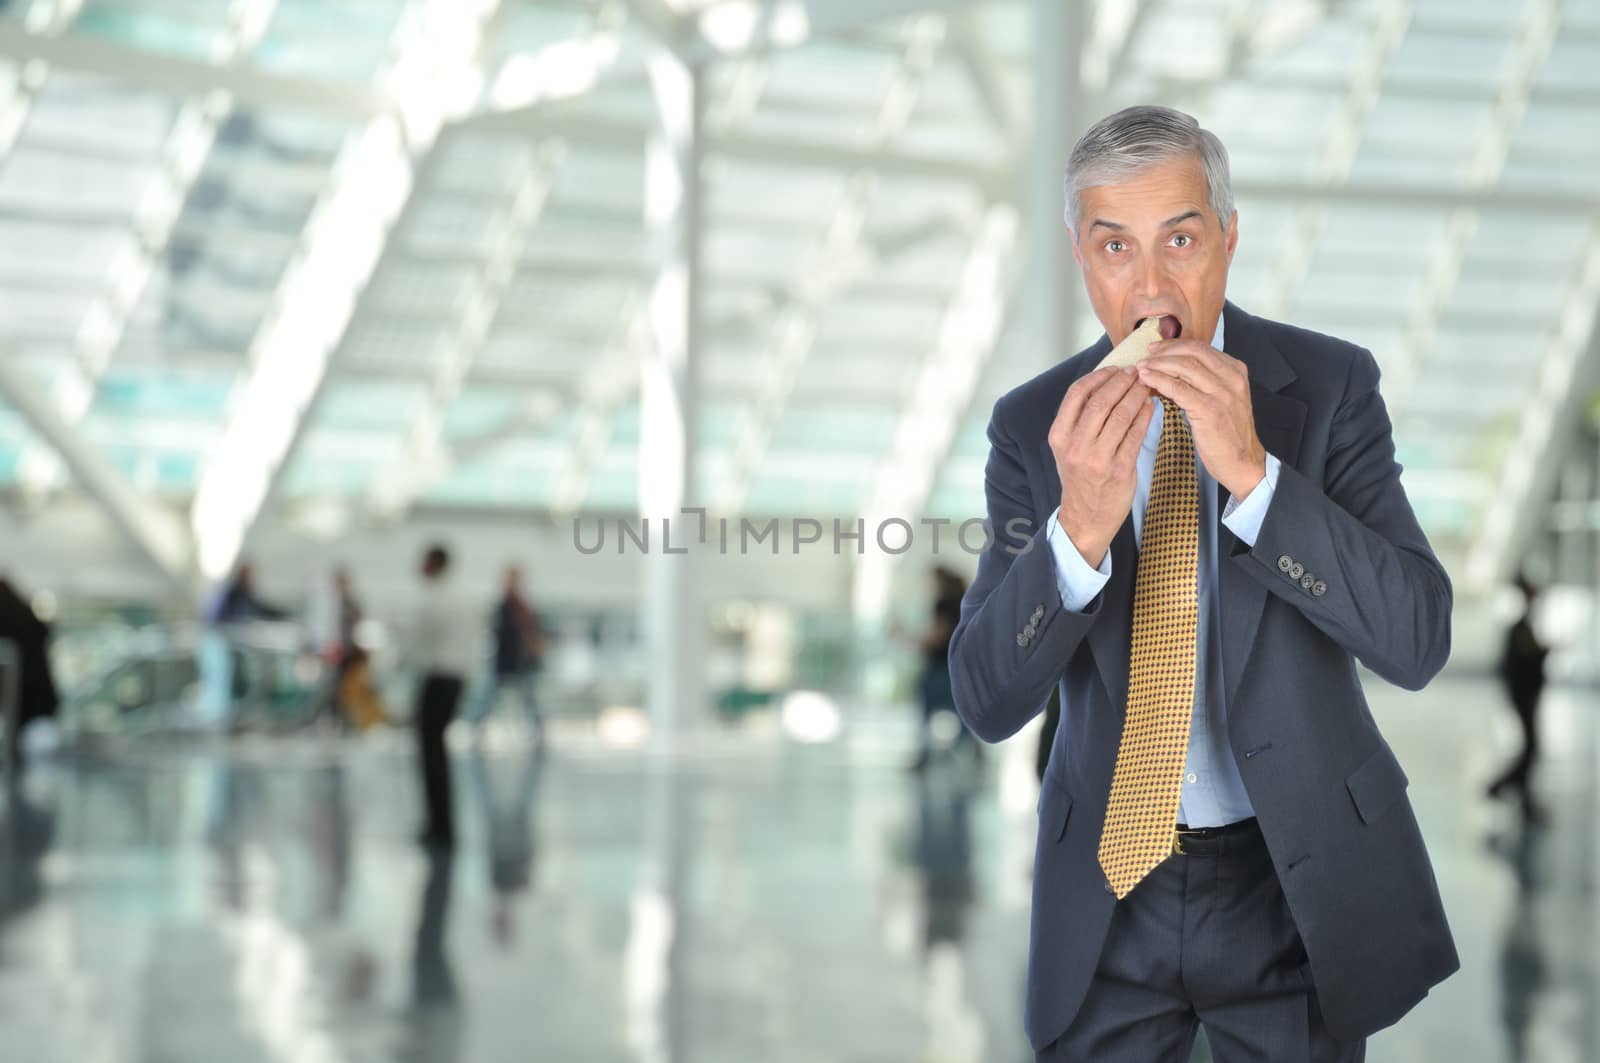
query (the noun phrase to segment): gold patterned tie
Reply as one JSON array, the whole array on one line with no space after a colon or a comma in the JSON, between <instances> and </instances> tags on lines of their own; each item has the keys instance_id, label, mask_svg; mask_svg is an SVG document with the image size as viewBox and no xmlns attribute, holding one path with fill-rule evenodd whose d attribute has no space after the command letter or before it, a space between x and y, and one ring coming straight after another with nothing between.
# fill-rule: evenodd
<instances>
[{"instance_id":1,"label":"gold patterned tie","mask_svg":"<svg viewBox=\"0 0 1600 1063\"><path fill-rule=\"evenodd\" d=\"M1163 425L1144 518L1136 573L1128 700L1097 857L1113 892L1120 900L1171 853L1188 742L1196 678L1198 603L1198 479L1192 435L1177 406L1163 397Z\"/></svg>"}]
</instances>

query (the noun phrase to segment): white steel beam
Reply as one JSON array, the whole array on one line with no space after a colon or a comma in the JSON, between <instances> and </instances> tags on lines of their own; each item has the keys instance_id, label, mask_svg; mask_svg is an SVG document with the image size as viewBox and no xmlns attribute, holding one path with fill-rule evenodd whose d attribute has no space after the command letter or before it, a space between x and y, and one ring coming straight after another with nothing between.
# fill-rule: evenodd
<instances>
[{"instance_id":1,"label":"white steel beam","mask_svg":"<svg viewBox=\"0 0 1600 1063\"><path fill-rule=\"evenodd\" d=\"M1001 62L988 45L980 18L970 10L952 18L951 45L981 106L1014 158L1022 158L1027 125L1003 75Z\"/></svg>"},{"instance_id":2,"label":"white steel beam","mask_svg":"<svg viewBox=\"0 0 1600 1063\"><path fill-rule=\"evenodd\" d=\"M10 21L0 20L0 56L22 63L37 59L55 67L80 71L167 92L186 98L200 98L213 91L226 91L237 104L293 109L361 121L384 113L389 103L379 91L333 82L268 74L245 64L189 60L84 36L35 33Z\"/></svg>"},{"instance_id":3,"label":"white steel beam","mask_svg":"<svg viewBox=\"0 0 1600 1063\"><path fill-rule=\"evenodd\" d=\"M187 587L192 569L192 546L184 527L135 491L99 450L88 443L18 368L10 352L0 354L0 398L11 405L30 426L57 453L83 491L103 508L117 528L178 588Z\"/></svg>"},{"instance_id":4,"label":"white steel beam","mask_svg":"<svg viewBox=\"0 0 1600 1063\"><path fill-rule=\"evenodd\" d=\"M489 333L530 236L542 212L562 151L547 144L541 151L531 152L504 214L494 227L495 242L487 258L476 271L467 291L455 310L449 336L433 371L426 408L407 432L400 460L374 484L368 502L381 515L390 517L406 509L427 485L437 480L448 457L442 442L445 419Z\"/></svg>"},{"instance_id":5,"label":"white steel beam","mask_svg":"<svg viewBox=\"0 0 1600 1063\"><path fill-rule=\"evenodd\" d=\"M1407 34L1413 10L1411 2L1396 2L1379 9L1363 54L1344 89L1339 113L1331 127L1316 168L1316 175L1322 181L1337 182L1346 181L1352 171L1366 123L1379 98L1388 64ZM1326 224L1330 204L1325 200L1307 200L1296 205L1291 223L1281 237L1261 312L1267 317L1282 318L1308 275L1318 243Z\"/></svg>"},{"instance_id":6,"label":"white steel beam","mask_svg":"<svg viewBox=\"0 0 1600 1063\"><path fill-rule=\"evenodd\" d=\"M801 282L775 323L765 386L757 401L743 412L733 452L735 461L717 495L716 509L731 514L740 512L803 366L813 346L826 304L849 281L848 264L860 260L864 247L865 217L880 186L880 175L869 167L853 174L813 262L801 271ZM946 30L943 18L931 15L918 22L894 78L879 107L875 125L875 143L887 147L907 126L923 81L936 57Z\"/></svg>"},{"instance_id":7,"label":"white steel beam","mask_svg":"<svg viewBox=\"0 0 1600 1063\"><path fill-rule=\"evenodd\" d=\"M639 383L638 367L647 359L651 342L648 292L631 296L620 317L620 328L615 342L604 346L592 369L579 388L580 411L567 463L557 480L551 507L556 512L569 515L576 514L584 504L595 469L604 457L612 438L615 413L628 399L637 394Z\"/></svg>"},{"instance_id":8,"label":"white steel beam","mask_svg":"<svg viewBox=\"0 0 1600 1063\"><path fill-rule=\"evenodd\" d=\"M999 195L1007 195L1013 179L1009 167L1000 163L884 145L861 148L829 142L799 140L750 132L717 131L706 134L707 155L784 167L844 170L869 169L884 175L961 181L980 185ZM563 138L571 143L623 151L639 151L651 133L647 123L588 112L580 108L557 104L542 108L517 108L472 116L462 121L463 128L515 137L548 136Z\"/></svg>"},{"instance_id":9,"label":"white steel beam","mask_svg":"<svg viewBox=\"0 0 1600 1063\"><path fill-rule=\"evenodd\" d=\"M623 0L623 6L630 16L658 44L676 55L686 42L689 24L687 19L679 14L664 0Z\"/></svg>"},{"instance_id":10,"label":"white steel beam","mask_svg":"<svg viewBox=\"0 0 1600 1063\"><path fill-rule=\"evenodd\" d=\"M926 508L940 467L948 454L981 373L999 341L1006 314L1007 261L1012 258L1018 240L1019 220L1014 208L1002 205L987 210L932 352L919 368L911 397L900 413L890 456L878 471L864 515L866 529L876 529L894 517L914 524ZM859 620L879 620L887 613L892 573L899 555L872 549L865 551L855 572L853 611Z\"/></svg>"},{"instance_id":11,"label":"white steel beam","mask_svg":"<svg viewBox=\"0 0 1600 1063\"><path fill-rule=\"evenodd\" d=\"M699 37L686 47L683 54L689 62L701 62L721 56L742 55L795 47L815 38L844 35L897 19L941 13L969 5L972 0L726 0L703 9L695 22Z\"/></svg>"},{"instance_id":12,"label":"white steel beam","mask_svg":"<svg viewBox=\"0 0 1600 1063\"><path fill-rule=\"evenodd\" d=\"M989 207L965 265L933 354L924 363L913 397L902 414L890 461L879 472L867 511L868 527L895 516L913 523L923 515L961 425L972 406L982 372L1002 338L1010 288L1005 261L1013 256L1022 224L1014 207L995 203ZM1048 363L1065 357L1076 347L1081 293L1063 209L1065 160L1085 121L1083 59L1089 32L1084 6L1049 0L1032 0L1030 13L1035 49L1033 77L1034 117L1026 178L1026 285L1020 294L1020 331ZM855 572L852 608L859 622L876 623L886 615L899 555L874 550L864 555Z\"/></svg>"},{"instance_id":13,"label":"white steel beam","mask_svg":"<svg viewBox=\"0 0 1600 1063\"><path fill-rule=\"evenodd\" d=\"M326 366L379 259L392 226L412 194L418 159L426 154L453 107L470 106L482 29L499 0L416 0L385 81L394 110L374 119L347 140L334 164L328 189L308 221L302 253L286 272L272 311L252 345L253 367L234 408L222 441L203 471L192 514L201 571L207 579L219 579L233 566L264 505L270 498L324 379Z\"/></svg>"},{"instance_id":14,"label":"white steel beam","mask_svg":"<svg viewBox=\"0 0 1600 1063\"><path fill-rule=\"evenodd\" d=\"M1312 34L1338 12L1344 0L1309 0L1299 3L1282 3L1277 0L1247 0L1233 6L1227 20L1227 33L1221 69L1198 77L1178 77L1156 76L1124 81L1113 94L1121 106L1152 97L1194 110L1202 110L1215 90L1234 81L1255 59L1285 50ZM1138 92L1140 99L1128 98L1128 91Z\"/></svg>"},{"instance_id":15,"label":"white steel beam","mask_svg":"<svg viewBox=\"0 0 1600 1063\"><path fill-rule=\"evenodd\" d=\"M1465 589L1483 592L1508 575L1545 513L1541 503L1550 497L1560 468L1559 449L1569 440L1600 382L1600 213L1591 214L1582 270L1566 297L1556 331L1538 362L1538 378L1532 393L1524 403L1518 431L1500 471L1491 506L1481 521L1468 556Z\"/></svg>"},{"instance_id":16,"label":"white steel beam","mask_svg":"<svg viewBox=\"0 0 1600 1063\"><path fill-rule=\"evenodd\" d=\"M133 239L108 266L109 288L91 305L77 331L74 366L58 384L57 402L68 425L80 425L92 404L94 395L143 293L164 258L182 208L210 153L219 129L234 106L225 91L186 101L178 112L163 149L160 170L135 208ZM260 41L278 0L250 0L231 9L228 36L216 54L218 63L235 63ZM23 451L17 476L25 493L42 493L59 486L65 471L56 453L46 447Z\"/></svg>"},{"instance_id":17,"label":"white steel beam","mask_svg":"<svg viewBox=\"0 0 1600 1063\"><path fill-rule=\"evenodd\" d=\"M1560 0L1530 0L1521 7L1522 18L1511 62L1497 95L1488 134L1480 139L1469 172L1469 183L1476 189L1493 192L1499 184L1510 152L1512 138L1527 108L1532 84L1544 65L1560 26ZM1390 400L1403 417L1421 376L1425 354L1431 348L1450 295L1457 287L1473 237L1477 234L1480 214L1468 206L1453 209L1443 240L1435 252L1425 284L1424 297L1413 304L1405 341L1397 358L1386 367Z\"/></svg>"},{"instance_id":18,"label":"white steel beam","mask_svg":"<svg viewBox=\"0 0 1600 1063\"><path fill-rule=\"evenodd\" d=\"M744 132L723 132L706 136L706 152L711 156L797 169L853 171L870 170L882 176L968 182L992 202L1015 202L1020 194L1016 171L1008 165L890 145L876 145L866 148ZM1237 199L1298 202L1306 200L1427 208L1467 206L1477 209L1549 213L1586 213L1600 206L1600 189L1476 188L1461 184L1394 183L1350 180L1238 178L1233 182ZM541 110L519 110L475 116L460 123L468 128L518 137L548 136L616 151L638 151L648 135L648 126L639 122L585 113L557 105Z\"/></svg>"}]
</instances>

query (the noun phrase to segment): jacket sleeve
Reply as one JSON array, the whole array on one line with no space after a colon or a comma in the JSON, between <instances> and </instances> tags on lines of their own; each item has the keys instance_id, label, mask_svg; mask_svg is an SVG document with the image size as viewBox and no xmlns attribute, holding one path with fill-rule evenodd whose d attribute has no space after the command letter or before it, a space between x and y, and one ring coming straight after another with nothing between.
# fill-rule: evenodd
<instances>
[{"instance_id":1,"label":"jacket sleeve","mask_svg":"<svg viewBox=\"0 0 1600 1063\"><path fill-rule=\"evenodd\" d=\"M1320 485L1286 463L1253 548L1237 543L1229 560L1242 566L1271 593L1299 608L1310 622L1386 680L1409 690L1421 689L1441 670L1450 653L1453 594L1450 579L1429 545L1401 485L1401 466L1396 462L1391 423L1378 390L1379 368L1369 351L1360 350L1332 424L1324 482Z\"/></svg>"},{"instance_id":2,"label":"jacket sleeve","mask_svg":"<svg viewBox=\"0 0 1600 1063\"><path fill-rule=\"evenodd\" d=\"M1046 525L1037 527L1035 504L1016 442L1006 433L1001 403L997 403L988 428L990 448L984 480L990 532L974 580L963 599L960 619L950 642L950 667L957 712L973 732L985 741L998 742L1014 734L1042 709L1069 661L1101 611L1099 594L1082 612L1067 612L1061 601Z\"/></svg>"}]
</instances>

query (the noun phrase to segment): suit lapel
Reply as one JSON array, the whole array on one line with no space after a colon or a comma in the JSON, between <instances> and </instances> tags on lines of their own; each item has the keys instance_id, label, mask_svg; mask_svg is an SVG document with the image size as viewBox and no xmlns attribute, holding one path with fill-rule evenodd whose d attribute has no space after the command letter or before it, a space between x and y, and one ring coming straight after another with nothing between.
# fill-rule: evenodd
<instances>
[{"instance_id":1,"label":"suit lapel","mask_svg":"<svg viewBox=\"0 0 1600 1063\"><path fill-rule=\"evenodd\" d=\"M1296 465L1307 411L1303 401L1278 393L1297 376L1253 318L1229 303L1225 305L1227 353L1244 360L1250 371L1252 404L1257 433L1265 449L1285 465ZM1264 585L1248 576L1234 560L1234 555L1248 548L1224 526L1219 530L1217 581L1226 703L1231 711L1237 688L1253 647L1268 593ZM1224 509L1229 495L1219 486L1219 515ZM1238 715L1230 712L1230 727Z\"/></svg>"}]
</instances>

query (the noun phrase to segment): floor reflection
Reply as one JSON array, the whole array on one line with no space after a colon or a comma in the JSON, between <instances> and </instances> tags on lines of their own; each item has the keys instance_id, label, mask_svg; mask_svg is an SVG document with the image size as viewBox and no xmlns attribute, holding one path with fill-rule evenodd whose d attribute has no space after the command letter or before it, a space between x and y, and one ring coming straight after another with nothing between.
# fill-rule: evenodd
<instances>
[{"instance_id":1,"label":"floor reflection","mask_svg":"<svg viewBox=\"0 0 1600 1063\"><path fill-rule=\"evenodd\" d=\"M918 814L918 839L916 859L920 869L925 913L923 942L930 956L940 944L960 945L965 935L967 912L974 898L971 808L976 786L970 775L924 773L917 778Z\"/></svg>"},{"instance_id":2,"label":"floor reflection","mask_svg":"<svg viewBox=\"0 0 1600 1063\"><path fill-rule=\"evenodd\" d=\"M532 1058L610 1063L861 1062L1017 1063L1030 1057L1019 1029L1034 822L1030 739L988 754L981 769L955 757L908 775L909 719L884 712L855 726L882 733L813 748L727 734L683 757L663 762L558 735L547 754L524 748L458 748L459 848L427 853L412 842L419 802L407 737L244 739L214 744L140 744L91 760L39 768L0 794L0 1061L117 1063L312 1060L333 1063L509 1063ZM1374 690L1374 711L1404 761L1463 959L1463 970L1369 1047L1371 1063L1583 1063L1600 1058L1595 1015L1596 747L1592 696L1559 690L1547 705L1550 754L1538 782L1551 819L1541 829L1480 794L1513 742L1495 689L1457 682L1415 698Z\"/></svg>"},{"instance_id":3,"label":"floor reflection","mask_svg":"<svg viewBox=\"0 0 1600 1063\"><path fill-rule=\"evenodd\" d=\"M446 940L447 923L453 893L454 849L436 848L426 854L427 873L424 880L413 954L412 985L412 1006L396 1059L405 1063L454 1063L461 1058L464 1024L461 999Z\"/></svg>"},{"instance_id":4,"label":"floor reflection","mask_svg":"<svg viewBox=\"0 0 1600 1063\"><path fill-rule=\"evenodd\" d=\"M507 758L496 769L480 744L474 746L468 760L468 776L483 817L487 846L489 882L493 893L491 935L502 950L516 947L519 896L533 892L536 848L535 812L544 746L536 746L531 752Z\"/></svg>"},{"instance_id":5,"label":"floor reflection","mask_svg":"<svg viewBox=\"0 0 1600 1063\"><path fill-rule=\"evenodd\" d=\"M32 795L8 773L5 785L3 818L0 822L0 935L4 934L8 924L26 913L44 898L45 888L41 873L42 861L51 848L56 828L56 814L53 800Z\"/></svg>"}]
</instances>

